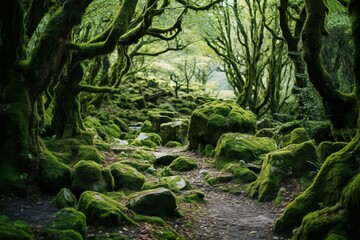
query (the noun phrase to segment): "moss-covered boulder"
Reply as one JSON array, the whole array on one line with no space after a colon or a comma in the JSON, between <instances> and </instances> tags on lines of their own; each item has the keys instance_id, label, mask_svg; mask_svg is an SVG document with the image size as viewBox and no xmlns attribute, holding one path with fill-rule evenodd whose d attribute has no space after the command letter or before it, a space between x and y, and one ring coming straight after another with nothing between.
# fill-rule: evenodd
<instances>
[{"instance_id":1,"label":"moss-covered boulder","mask_svg":"<svg viewBox=\"0 0 360 240\"><path fill-rule=\"evenodd\" d=\"M21 220L11 220L8 218L4 216L0 215L0 239L7 240L31 240L33 239L30 226L25 222Z\"/></svg>"},{"instance_id":2,"label":"moss-covered boulder","mask_svg":"<svg viewBox=\"0 0 360 240\"><path fill-rule=\"evenodd\" d=\"M173 154L158 154L158 155L155 162L156 165L160 165L167 166L171 164L175 159L179 157L179 155Z\"/></svg>"},{"instance_id":3,"label":"moss-covered boulder","mask_svg":"<svg viewBox=\"0 0 360 240\"><path fill-rule=\"evenodd\" d=\"M94 161L98 163L102 163L103 162L103 158L98 149L97 150L94 146L86 145L80 145L78 149L77 158L77 159L81 160L83 159L90 160Z\"/></svg>"},{"instance_id":4,"label":"moss-covered boulder","mask_svg":"<svg viewBox=\"0 0 360 240\"><path fill-rule=\"evenodd\" d=\"M78 211L73 208L64 208L57 212L46 226L46 230L48 236L51 236L51 239L80 239L85 239L86 235L86 217L82 212ZM70 238L79 235L80 235L80 238ZM67 237L65 238L65 236L69 236Z\"/></svg>"},{"instance_id":5,"label":"moss-covered boulder","mask_svg":"<svg viewBox=\"0 0 360 240\"><path fill-rule=\"evenodd\" d=\"M162 140L162 142L164 145L171 141L176 141L182 143L183 145L187 144L188 140L187 136L189 127L187 123L187 122L180 120L173 122L164 123L160 125L160 131L159 135L161 136Z\"/></svg>"},{"instance_id":6,"label":"moss-covered boulder","mask_svg":"<svg viewBox=\"0 0 360 240\"><path fill-rule=\"evenodd\" d=\"M70 167L63 163L57 160L58 159L49 153L44 156L40 158L39 167L40 172L39 175L39 180L41 188L45 191L50 193L54 193L58 191L64 187L70 187L72 181L73 175L73 171Z\"/></svg>"},{"instance_id":7,"label":"moss-covered boulder","mask_svg":"<svg viewBox=\"0 0 360 240\"><path fill-rule=\"evenodd\" d=\"M148 133L155 132L155 131L154 127L153 127L151 122L148 120L147 120L143 122L139 130L139 133L143 132L144 133Z\"/></svg>"},{"instance_id":8,"label":"moss-covered boulder","mask_svg":"<svg viewBox=\"0 0 360 240\"><path fill-rule=\"evenodd\" d=\"M168 176L160 178L158 181L150 182L146 182L143 187L145 190L150 189L154 189L158 188L163 187L172 191L173 192L179 192L182 190L189 190L193 189L193 188L189 181L183 176L177 176Z\"/></svg>"},{"instance_id":9,"label":"moss-covered boulder","mask_svg":"<svg viewBox=\"0 0 360 240\"><path fill-rule=\"evenodd\" d=\"M297 144L310 140L310 138L305 128L299 127L301 128L296 128L289 133L282 137L282 143L279 144L282 146L287 146L291 144Z\"/></svg>"},{"instance_id":10,"label":"moss-covered boulder","mask_svg":"<svg viewBox=\"0 0 360 240\"><path fill-rule=\"evenodd\" d=\"M171 148L182 147L183 145L182 143L175 141L170 141L166 143L165 146L166 147Z\"/></svg>"},{"instance_id":11,"label":"moss-covered boulder","mask_svg":"<svg viewBox=\"0 0 360 240\"><path fill-rule=\"evenodd\" d=\"M257 179L257 175L251 170L247 168L247 167L240 164L230 164L224 169L227 171L231 173L233 177L233 179L232 180L237 183L250 183L256 180Z\"/></svg>"},{"instance_id":12,"label":"moss-covered boulder","mask_svg":"<svg viewBox=\"0 0 360 240\"><path fill-rule=\"evenodd\" d=\"M169 166L172 170L177 171L189 171L197 167L197 163L192 159L190 157L182 156L177 157L179 158L174 159L174 160Z\"/></svg>"},{"instance_id":13,"label":"moss-covered boulder","mask_svg":"<svg viewBox=\"0 0 360 240\"><path fill-rule=\"evenodd\" d=\"M80 195L83 191L90 190L100 192L112 191L114 188L114 180L110 172L109 168L104 168L99 164L93 161L80 160L74 167L75 172L74 175L74 179L71 188L72 192L76 195Z\"/></svg>"},{"instance_id":14,"label":"moss-covered boulder","mask_svg":"<svg viewBox=\"0 0 360 240\"><path fill-rule=\"evenodd\" d=\"M314 163L320 162L316 147L312 141L308 141L300 144L293 144L286 147L270 153L266 155L265 159L262 166L262 169L257 180L250 185L246 190L249 197L256 198L260 201L271 201L275 198L280 188L282 182L292 178L298 178L305 177L312 171L314 171Z\"/></svg>"},{"instance_id":15,"label":"moss-covered boulder","mask_svg":"<svg viewBox=\"0 0 360 240\"><path fill-rule=\"evenodd\" d=\"M186 202L193 203L205 203L205 196L204 192L197 190L188 190L190 191L186 191L182 196L185 200Z\"/></svg>"},{"instance_id":16,"label":"moss-covered boulder","mask_svg":"<svg viewBox=\"0 0 360 240\"><path fill-rule=\"evenodd\" d=\"M131 144L135 146L145 146L151 148L156 148L157 146L161 146L162 142L161 138L158 134L154 133L139 133L139 134L136 138Z\"/></svg>"},{"instance_id":17,"label":"moss-covered boulder","mask_svg":"<svg viewBox=\"0 0 360 240\"><path fill-rule=\"evenodd\" d=\"M345 147L347 143L345 142L337 142L323 141L325 142L321 142L318 147L319 151L319 154L321 163L323 163L326 159L329 156L333 153L334 153L340 150Z\"/></svg>"},{"instance_id":18,"label":"moss-covered boulder","mask_svg":"<svg viewBox=\"0 0 360 240\"><path fill-rule=\"evenodd\" d=\"M215 150L215 162L216 166L221 167L229 163L237 163L240 161L244 161L245 163L252 162L258 160L260 156L270 152L276 150L276 143L274 139L263 137L257 137L253 135L238 133L227 133L222 135L217 143Z\"/></svg>"},{"instance_id":19,"label":"moss-covered boulder","mask_svg":"<svg viewBox=\"0 0 360 240\"><path fill-rule=\"evenodd\" d=\"M64 188L60 190L52 202L54 206L55 206L60 209L62 208L69 207L75 207L76 205L76 198L74 194L68 189L66 188Z\"/></svg>"},{"instance_id":20,"label":"moss-covered boulder","mask_svg":"<svg viewBox=\"0 0 360 240\"><path fill-rule=\"evenodd\" d=\"M99 193L91 191L86 191L81 194L78 205L78 209L86 215L87 224L97 226L102 226L106 227L126 225L136 225L136 223L127 215L128 209L118 201Z\"/></svg>"},{"instance_id":21,"label":"moss-covered boulder","mask_svg":"<svg viewBox=\"0 0 360 240\"><path fill-rule=\"evenodd\" d=\"M148 169L153 166L153 165L146 161L144 161L137 159L132 159L130 160L123 160L119 161L119 163L128 165L132 167L141 172L143 172L147 170Z\"/></svg>"},{"instance_id":22,"label":"moss-covered boulder","mask_svg":"<svg viewBox=\"0 0 360 240\"><path fill-rule=\"evenodd\" d=\"M138 193L130 199L127 205L128 208L139 214L152 216L167 217L175 216L178 214L177 210L177 206L176 197L171 191L165 188L158 188L156 189L152 189L143 191Z\"/></svg>"},{"instance_id":23,"label":"moss-covered boulder","mask_svg":"<svg viewBox=\"0 0 360 240\"><path fill-rule=\"evenodd\" d=\"M145 181L145 179L144 175L134 168L128 165L119 163L115 163L110 166L111 173L114 179L114 190L118 191L116 190L124 189L136 191L141 189Z\"/></svg>"},{"instance_id":24,"label":"moss-covered boulder","mask_svg":"<svg viewBox=\"0 0 360 240\"><path fill-rule=\"evenodd\" d=\"M207 103L197 108L192 114L189 129L189 145L190 149L197 149L198 144L211 144L215 146L221 135L227 132L255 133L256 123L256 115L250 111L243 109L234 102L229 100L227 101L215 101Z\"/></svg>"},{"instance_id":25,"label":"moss-covered boulder","mask_svg":"<svg viewBox=\"0 0 360 240\"><path fill-rule=\"evenodd\" d=\"M148 113L149 119L152 124L153 127L156 133L160 131L160 126L161 124L173 121L173 119L179 117L179 115L177 112L162 110L150 110L152 111L148 111Z\"/></svg>"}]
</instances>

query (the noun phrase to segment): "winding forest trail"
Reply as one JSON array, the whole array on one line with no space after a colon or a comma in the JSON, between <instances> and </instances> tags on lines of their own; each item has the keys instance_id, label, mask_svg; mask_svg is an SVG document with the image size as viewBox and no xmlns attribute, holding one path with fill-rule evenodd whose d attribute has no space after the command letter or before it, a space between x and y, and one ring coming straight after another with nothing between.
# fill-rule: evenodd
<instances>
[{"instance_id":1,"label":"winding forest trail","mask_svg":"<svg viewBox=\"0 0 360 240\"><path fill-rule=\"evenodd\" d=\"M181 207L184 214L184 218L170 220L171 227L183 235L186 239L195 240L238 240L273 239L287 239L276 235L272 230L274 223L283 210L284 205L274 206L270 203L260 203L255 200L247 198L239 187L235 193L218 190L222 187L210 187L203 178L206 173L215 174L220 171L211 167L211 159L207 157L192 152L177 148L168 148L160 147L154 151L155 156L170 155L188 156L197 161L198 168L185 172L174 172L178 175L185 176L190 182L194 188L200 190L205 193L205 203L193 204L188 203ZM57 210L51 206L51 200L53 196L38 195L36 201L27 199L12 197L0 200L0 213L15 219L22 219L31 224L34 230L35 238L37 233L47 223ZM106 236L114 232L118 232L127 235L132 239L137 240L144 240L155 239L153 232L155 228L147 223L143 223L136 227L121 227L98 230L90 227L87 230L87 239L94 239L100 236Z\"/></svg>"},{"instance_id":2,"label":"winding forest trail","mask_svg":"<svg viewBox=\"0 0 360 240\"><path fill-rule=\"evenodd\" d=\"M205 173L215 173L220 171L211 167L211 159L193 152L178 150L180 149L160 148L153 153L156 155L161 155L172 154L189 156L197 162L198 166L196 169L186 172L175 172L179 175L186 176L195 189L199 189L205 193L205 197L206 203L197 210L187 214L201 216L199 220L195 225L192 232L187 236L191 239L202 240L242 240L265 239L286 239L283 237L275 235L272 229L276 220L280 215L283 209L283 206L274 206L270 203L260 203L255 200L247 198L243 193L241 189L235 193L231 193L214 188L208 185L204 179Z\"/></svg>"}]
</instances>

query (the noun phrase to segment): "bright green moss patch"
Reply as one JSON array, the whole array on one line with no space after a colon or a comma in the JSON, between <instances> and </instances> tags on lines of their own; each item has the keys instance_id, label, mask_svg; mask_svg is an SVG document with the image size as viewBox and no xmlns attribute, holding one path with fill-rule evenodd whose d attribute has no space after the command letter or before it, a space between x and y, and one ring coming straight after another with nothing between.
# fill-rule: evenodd
<instances>
[{"instance_id":1,"label":"bright green moss patch","mask_svg":"<svg viewBox=\"0 0 360 240\"><path fill-rule=\"evenodd\" d=\"M177 204L175 195L169 190L165 188L159 188L155 189L146 190L138 193L131 198L127 205L128 208L139 214L151 216L167 217L176 216L178 215L177 208Z\"/></svg>"},{"instance_id":2,"label":"bright green moss patch","mask_svg":"<svg viewBox=\"0 0 360 240\"><path fill-rule=\"evenodd\" d=\"M257 179L257 175L252 171L250 170L245 166L243 166L239 164L230 164L224 169L231 173L233 177L233 181L236 183L249 183L254 181Z\"/></svg>"},{"instance_id":3,"label":"bright green moss patch","mask_svg":"<svg viewBox=\"0 0 360 240\"><path fill-rule=\"evenodd\" d=\"M188 129L188 125L187 121L181 120L177 120L179 121L164 123L160 125L160 130L159 134L162 138L162 142L164 145L171 141L176 141L181 143L184 145L188 143L187 137Z\"/></svg>"},{"instance_id":4,"label":"bright green moss patch","mask_svg":"<svg viewBox=\"0 0 360 240\"><path fill-rule=\"evenodd\" d=\"M114 188L114 180L110 172L110 170L95 162L82 160L77 163L74 167L75 171L74 175L74 179L71 188L72 192L76 195L80 195L83 191L90 190L101 192L112 191Z\"/></svg>"},{"instance_id":5,"label":"bright green moss patch","mask_svg":"<svg viewBox=\"0 0 360 240\"><path fill-rule=\"evenodd\" d=\"M59 191L62 187L70 187L72 182L73 174L73 170L68 166L63 163L58 161L52 154L48 153L41 158L39 164L40 173L39 174L39 180L41 188L47 192L52 193Z\"/></svg>"},{"instance_id":6,"label":"bright green moss patch","mask_svg":"<svg viewBox=\"0 0 360 240\"><path fill-rule=\"evenodd\" d=\"M175 141L168 141L165 145L165 147L172 148L181 147L183 146L182 143Z\"/></svg>"},{"instance_id":7,"label":"bright green moss patch","mask_svg":"<svg viewBox=\"0 0 360 240\"><path fill-rule=\"evenodd\" d=\"M188 157L182 156L181 156L177 158L168 166L173 170L176 171L188 171L193 169L197 167L197 166L196 162L192 159Z\"/></svg>"},{"instance_id":8,"label":"bright green moss patch","mask_svg":"<svg viewBox=\"0 0 360 240\"><path fill-rule=\"evenodd\" d=\"M186 202L193 203L205 203L205 195L202 191L196 190L189 190L184 193L183 196Z\"/></svg>"},{"instance_id":9,"label":"bright green moss patch","mask_svg":"<svg viewBox=\"0 0 360 240\"><path fill-rule=\"evenodd\" d=\"M110 166L111 173L114 179L114 190L118 191L116 190L124 189L136 191L141 189L145 181L145 179L144 175L134 168L128 165L119 163L115 163Z\"/></svg>"},{"instance_id":10,"label":"bright green moss patch","mask_svg":"<svg viewBox=\"0 0 360 240\"><path fill-rule=\"evenodd\" d=\"M195 110L192 115L191 118L189 130L189 147L196 150L199 144L212 144L214 147L221 135L227 132L255 133L256 123L256 115L249 111L243 109L233 101L227 100L229 101L215 101L206 103Z\"/></svg>"},{"instance_id":11,"label":"bright green moss patch","mask_svg":"<svg viewBox=\"0 0 360 240\"><path fill-rule=\"evenodd\" d=\"M134 218L135 221L138 222L143 222L153 224L155 224L159 226L165 226L165 222L163 218L154 216L148 216L144 215L136 214Z\"/></svg>"},{"instance_id":12,"label":"bright green moss patch","mask_svg":"<svg viewBox=\"0 0 360 240\"><path fill-rule=\"evenodd\" d=\"M78 211L73 208L63 208L54 215L54 216L47 225L46 227L47 229L58 230L72 230L80 234L85 240L86 230L86 219L85 215L81 212Z\"/></svg>"},{"instance_id":13,"label":"bright green moss patch","mask_svg":"<svg viewBox=\"0 0 360 240\"><path fill-rule=\"evenodd\" d=\"M321 142L318 147L319 151L319 154L321 163L325 162L326 158L332 154L340 150L345 147L347 143L343 142L337 142L323 141L325 142Z\"/></svg>"},{"instance_id":14,"label":"bright green moss patch","mask_svg":"<svg viewBox=\"0 0 360 240\"><path fill-rule=\"evenodd\" d=\"M204 178L207 183L211 186L213 186L217 184L225 183L229 182L233 180L233 175L224 173L225 174L219 174L213 175L209 173L207 174L206 174Z\"/></svg>"},{"instance_id":15,"label":"bright green moss patch","mask_svg":"<svg viewBox=\"0 0 360 240\"><path fill-rule=\"evenodd\" d=\"M75 231L70 229L64 230L50 229L46 229L44 232L43 237L44 235L45 239L59 240L81 240L85 239L81 236L81 234Z\"/></svg>"},{"instance_id":16,"label":"bright green moss patch","mask_svg":"<svg viewBox=\"0 0 360 240\"><path fill-rule=\"evenodd\" d=\"M156 148L157 146L161 146L162 141L160 136L158 134L154 133L139 133L139 134L136 138L131 144L135 146L143 146L151 148Z\"/></svg>"},{"instance_id":17,"label":"bright green moss patch","mask_svg":"<svg viewBox=\"0 0 360 240\"><path fill-rule=\"evenodd\" d=\"M60 209L62 208L69 207L75 207L76 205L76 198L74 194L68 189L66 188L62 188L56 196L52 202L54 206L55 206Z\"/></svg>"},{"instance_id":18,"label":"bright green moss patch","mask_svg":"<svg viewBox=\"0 0 360 240\"><path fill-rule=\"evenodd\" d=\"M161 187L163 187L169 189L174 192L178 192L182 190L188 190L193 189L193 188L188 180L183 176L166 176L168 177L163 177L158 180L159 181L151 182L146 182L143 187L145 189L155 189Z\"/></svg>"},{"instance_id":19,"label":"bright green moss patch","mask_svg":"<svg viewBox=\"0 0 360 240\"><path fill-rule=\"evenodd\" d=\"M95 147L87 145L80 145L78 151L77 158L81 160L91 160L98 163L102 163L103 162L103 158L100 153Z\"/></svg>"},{"instance_id":20,"label":"bright green moss patch","mask_svg":"<svg viewBox=\"0 0 360 240\"><path fill-rule=\"evenodd\" d=\"M153 166L153 165L145 161L142 161L137 159L133 159L131 160L123 160L119 161L119 163L128 165L142 172L147 170L148 169Z\"/></svg>"},{"instance_id":21,"label":"bright green moss patch","mask_svg":"<svg viewBox=\"0 0 360 240\"><path fill-rule=\"evenodd\" d=\"M130 217L126 215L127 208L118 201L115 200L100 193L89 191L85 191L80 197L78 205L78 209L83 212L86 216L87 223L91 225L109 227L113 226L132 225L137 225Z\"/></svg>"},{"instance_id":22,"label":"bright green moss patch","mask_svg":"<svg viewBox=\"0 0 360 240\"><path fill-rule=\"evenodd\" d=\"M280 188L280 184L290 178L299 178L308 174L313 170L314 165L309 162L318 162L318 155L316 147L312 141L308 141L301 144L294 144L270 153L265 157L261 171L257 180L250 185L246 190L249 197L256 198L260 201L269 201L275 199L276 195Z\"/></svg>"},{"instance_id":23,"label":"bright green moss patch","mask_svg":"<svg viewBox=\"0 0 360 240\"><path fill-rule=\"evenodd\" d=\"M29 225L25 222L20 220L11 220L8 218L4 216L0 215L0 239L23 240L32 240L33 238L31 234L31 229Z\"/></svg>"},{"instance_id":24,"label":"bright green moss patch","mask_svg":"<svg viewBox=\"0 0 360 240\"><path fill-rule=\"evenodd\" d=\"M255 161L259 159L261 155L265 154L272 151L276 150L276 144L275 140L265 137L261 138L253 135L238 133L226 133L221 136L216 146L215 151L215 165L221 168L225 165L229 163L243 161L246 163Z\"/></svg>"}]
</instances>

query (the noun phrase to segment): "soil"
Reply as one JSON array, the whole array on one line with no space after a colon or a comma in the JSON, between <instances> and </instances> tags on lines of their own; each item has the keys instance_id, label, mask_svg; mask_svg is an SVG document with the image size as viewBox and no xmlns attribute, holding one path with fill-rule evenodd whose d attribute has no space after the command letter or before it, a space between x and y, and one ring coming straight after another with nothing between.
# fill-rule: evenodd
<instances>
[{"instance_id":1,"label":"soil","mask_svg":"<svg viewBox=\"0 0 360 240\"><path fill-rule=\"evenodd\" d=\"M276 235L273 230L274 223L278 218L286 205L291 200L291 196L285 199L281 204L275 205L271 203L260 203L257 201L246 197L241 186L230 184L215 185L217 187L212 187L207 184L203 178L206 173L210 172L213 174L220 173L220 171L211 167L211 159L194 153L177 148L159 148L153 153L158 156L168 154L186 155L191 157L197 161L198 167L192 171L184 172L176 172L176 174L186 176L196 190L198 189L205 193L205 203L193 204L188 204L184 203L179 207L185 217L178 219L172 219L168 220L168 224L187 239L202 240L242 240L265 239L287 239L287 237ZM5 215L15 219L23 219L32 225L36 239L42 239L36 237L41 228L47 223L57 210L57 209L51 206L51 202L52 196L40 194L36 194L36 198L20 198L13 196L2 197L0 200L0 215ZM120 227L99 230L91 227L87 229L88 239L93 239L96 237L109 235L113 232L118 232L127 235L132 239L157 239L154 234L154 226L148 223L141 223L139 227L135 228L127 227ZM107 153L107 157L111 162L111 154Z\"/></svg>"}]
</instances>

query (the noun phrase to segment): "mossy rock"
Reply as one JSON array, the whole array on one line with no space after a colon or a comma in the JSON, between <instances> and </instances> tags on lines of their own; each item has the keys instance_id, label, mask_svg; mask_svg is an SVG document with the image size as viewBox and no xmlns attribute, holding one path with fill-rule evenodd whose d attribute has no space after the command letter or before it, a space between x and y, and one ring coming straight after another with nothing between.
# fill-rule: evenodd
<instances>
[{"instance_id":1,"label":"mossy rock","mask_svg":"<svg viewBox=\"0 0 360 240\"><path fill-rule=\"evenodd\" d=\"M183 196L186 202L191 203L205 203L205 196L204 192L197 190L189 190L184 193Z\"/></svg>"},{"instance_id":2,"label":"mossy rock","mask_svg":"<svg viewBox=\"0 0 360 240\"><path fill-rule=\"evenodd\" d=\"M171 154L167 154L165 155L161 155L156 158L155 164L158 165L168 166L169 165L177 158L180 156L178 155Z\"/></svg>"},{"instance_id":3,"label":"mossy rock","mask_svg":"<svg viewBox=\"0 0 360 240\"><path fill-rule=\"evenodd\" d=\"M275 150L277 149L275 140L268 138L262 138L247 134L237 133L226 133L221 136L216 146L215 151L215 165L221 168L225 165L229 163L237 163L242 160L246 163L255 161L259 160L260 156Z\"/></svg>"},{"instance_id":4,"label":"mossy rock","mask_svg":"<svg viewBox=\"0 0 360 240\"><path fill-rule=\"evenodd\" d=\"M0 215L0 239L7 240L33 240L33 238L31 232L31 228L29 224L24 221L20 220L11 220L8 218L2 215Z\"/></svg>"},{"instance_id":5,"label":"mossy rock","mask_svg":"<svg viewBox=\"0 0 360 240\"><path fill-rule=\"evenodd\" d=\"M275 131L275 129L273 128L264 128L258 131L257 132L255 135L257 137L263 137L274 138L276 134Z\"/></svg>"},{"instance_id":6,"label":"mossy rock","mask_svg":"<svg viewBox=\"0 0 360 240\"><path fill-rule=\"evenodd\" d=\"M237 183L250 183L256 180L257 179L257 175L252 171L245 166L243 166L239 164L231 164L227 166L225 170L229 171L232 174L233 178L232 180Z\"/></svg>"},{"instance_id":7,"label":"mossy rock","mask_svg":"<svg viewBox=\"0 0 360 240\"><path fill-rule=\"evenodd\" d=\"M50 231L55 235L55 239L61 239L56 237L59 233L58 231L62 232L63 231L72 230L77 233L81 235L81 239L85 239L86 235L86 219L85 215L81 212L78 211L73 208L64 208L57 212L56 212L54 216L46 226L47 231L48 230L59 230L57 231ZM66 234L67 236L66 231L65 233L61 233L61 235Z\"/></svg>"},{"instance_id":8,"label":"mossy rock","mask_svg":"<svg viewBox=\"0 0 360 240\"><path fill-rule=\"evenodd\" d=\"M130 160L123 160L119 161L119 163L128 165L132 167L141 172L143 172L147 170L148 169L153 166L153 165L145 161L143 161L136 159L132 159Z\"/></svg>"},{"instance_id":9,"label":"mossy rock","mask_svg":"<svg viewBox=\"0 0 360 240\"><path fill-rule=\"evenodd\" d=\"M83 143L76 139L60 139L58 140L45 140L44 142L48 150L60 161L66 164L72 163L72 161L76 160L80 145L84 144Z\"/></svg>"},{"instance_id":10,"label":"mossy rock","mask_svg":"<svg viewBox=\"0 0 360 240\"><path fill-rule=\"evenodd\" d=\"M149 151L144 149L140 149L134 148L135 149L128 148L126 149L113 149L113 151L117 151L121 152L117 155L119 161L126 160L133 160L133 159L146 163L154 164L156 160L156 156L154 155L152 151Z\"/></svg>"},{"instance_id":11,"label":"mossy rock","mask_svg":"<svg viewBox=\"0 0 360 240\"><path fill-rule=\"evenodd\" d=\"M318 147L319 151L320 160L322 163L325 162L326 158L332 154L340 150L346 146L348 144L345 142L337 142L323 141L325 142L321 142Z\"/></svg>"},{"instance_id":12,"label":"mossy rock","mask_svg":"<svg viewBox=\"0 0 360 240\"><path fill-rule=\"evenodd\" d=\"M158 173L158 176L163 177L169 176L173 176L175 175L171 170L169 167L170 166L166 166L161 169L160 170Z\"/></svg>"},{"instance_id":13,"label":"mossy rock","mask_svg":"<svg viewBox=\"0 0 360 240\"><path fill-rule=\"evenodd\" d=\"M327 207L327 208L307 214L303 219L301 226L296 230L293 239L302 239L306 240L317 239L328 239L331 234L335 232L339 229L348 229L350 224L347 220L347 211L344 211L344 209L339 207L330 207L332 208ZM335 239L354 239L346 236L346 232L345 235L340 237Z\"/></svg>"},{"instance_id":14,"label":"mossy rock","mask_svg":"<svg viewBox=\"0 0 360 240\"><path fill-rule=\"evenodd\" d=\"M71 188L72 192L76 195L80 195L83 191L90 190L100 192L112 191L114 188L114 180L108 168L104 168L99 164L93 161L89 161L81 160L74 167L75 171L74 175L74 179Z\"/></svg>"},{"instance_id":15,"label":"mossy rock","mask_svg":"<svg viewBox=\"0 0 360 240\"><path fill-rule=\"evenodd\" d=\"M182 143L175 141L170 141L166 143L165 146L166 147L171 148L182 147L183 145Z\"/></svg>"},{"instance_id":16,"label":"mossy rock","mask_svg":"<svg viewBox=\"0 0 360 240\"><path fill-rule=\"evenodd\" d=\"M45 191L49 193L53 193L58 192L61 188L66 187L70 187L73 177L73 171L70 167L59 161L51 154L49 153L44 156L40 158L39 167L40 171L39 176L39 181L41 188Z\"/></svg>"},{"instance_id":17,"label":"mossy rock","mask_svg":"<svg viewBox=\"0 0 360 240\"><path fill-rule=\"evenodd\" d=\"M207 144L204 149L203 152L204 155L208 157L214 157L215 153L215 147L213 145L209 144Z\"/></svg>"},{"instance_id":18,"label":"mossy rock","mask_svg":"<svg viewBox=\"0 0 360 240\"><path fill-rule=\"evenodd\" d=\"M160 126L161 124L173 121L173 118L175 118L179 116L180 115L176 112L173 112L161 110L157 111L149 111L148 113L149 119L152 124L153 127L156 133L160 131Z\"/></svg>"},{"instance_id":19,"label":"mossy rock","mask_svg":"<svg viewBox=\"0 0 360 240\"><path fill-rule=\"evenodd\" d=\"M234 102L229 100L230 101L215 101L207 103L197 108L192 114L189 129L189 145L190 149L197 149L199 144L211 144L215 146L221 135L227 132L255 133L256 123L256 115L250 111L242 109L241 107Z\"/></svg>"},{"instance_id":20,"label":"mossy rock","mask_svg":"<svg viewBox=\"0 0 360 240\"><path fill-rule=\"evenodd\" d=\"M162 142L161 138L158 134L154 133L139 133L139 134L136 138L131 144L135 146L145 146L151 148L156 148L157 146L161 146Z\"/></svg>"},{"instance_id":21,"label":"mossy rock","mask_svg":"<svg viewBox=\"0 0 360 240\"><path fill-rule=\"evenodd\" d=\"M98 163L102 163L103 162L103 158L98 150L93 146L85 145L80 145L78 151L77 158L81 160L91 160Z\"/></svg>"},{"instance_id":22,"label":"mossy rock","mask_svg":"<svg viewBox=\"0 0 360 240\"><path fill-rule=\"evenodd\" d=\"M204 176L204 180L211 186L212 186L223 183L227 183L233 180L233 175L229 173L230 174L225 173L219 174L213 174L209 173Z\"/></svg>"},{"instance_id":23,"label":"mossy rock","mask_svg":"<svg viewBox=\"0 0 360 240\"><path fill-rule=\"evenodd\" d=\"M114 116L111 116L114 123L119 127L121 132L130 132L131 130L128 125L124 120Z\"/></svg>"},{"instance_id":24,"label":"mossy rock","mask_svg":"<svg viewBox=\"0 0 360 240\"><path fill-rule=\"evenodd\" d=\"M272 152L266 155L265 159L262 166L262 169L256 181L251 184L246 190L248 197L256 198L260 201L270 201L275 199L276 195L280 188L282 182L292 178L299 178L308 176L311 171L314 171L314 163L319 163L319 158L316 147L312 141L308 141L300 144L293 144L281 149Z\"/></svg>"},{"instance_id":25,"label":"mossy rock","mask_svg":"<svg viewBox=\"0 0 360 240\"><path fill-rule=\"evenodd\" d=\"M194 169L197 167L197 163L192 159L189 157L184 156L180 156L174 160L169 166L172 170L177 171L189 171Z\"/></svg>"},{"instance_id":26,"label":"mossy rock","mask_svg":"<svg viewBox=\"0 0 360 240\"><path fill-rule=\"evenodd\" d=\"M173 192L179 192L183 190L189 190L193 189L193 188L190 183L185 177L181 176L165 176L154 182L146 182L142 188L146 190L151 189L155 189L161 187L167 188Z\"/></svg>"},{"instance_id":27,"label":"mossy rock","mask_svg":"<svg viewBox=\"0 0 360 240\"><path fill-rule=\"evenodd\" d=\"M116 191L122 189L124 189L136 191L141 189L145 181L145 179L144 175L134 168L128 165L119 163L113 163L110 167L111 173L114 179L114 190Z\"/></svg>"},{"instance_id":28,"label":"mossy rock","mask_svg":"<svg viewBox=\"0 0 360 240\"><path fill-rule=\"evenodd\" d=\"M131 198L127 205L128 208L139 214L151 216L167 217L178 216L177 207L176 197L169 189L163 188L158 188L156 189L152 189L143 191L138 193Z\"/></svg>"},{"instance_id":29,"label":"mossy rock","mask_svg":"<svg viewBox=\"0 0 360 240\"><path fill-rule=\"evenodd\" d=\"M155 132L155 131L154 127L153 127L151 122L148 120L146 120L141 126L138 132L141 133L141 132L146 133L150 133Z\"/></svg>"},{"instance_id":30,"label":"mossy rock","mask_svg":"<svg viewBox=\"0 0 360 240\"><path fill-rule=\"evenodd\" d=\"M162 138L162 142L164 145L170 141L176 141L182 143L183 145L187 144L188 140L187 141L188 128L189 128L188 124L184 121L179 120L179 121L174 122L170 122L164 123L160 125L160 130L159 134Z\"/></svg>"},{"instance_id":31,"label":"mossy rock","mask_svg":"<svg viewBox=\"0 0 360 240\"><path fill-rule=\"evenodd\" d=\"M293 130L288 134L282 137L282 139L283 143L279 145L286 146L287 146L291 144L298 144L310 140L310 138L307 132L304 128L300 127L302 128L296 128Z\"/></svg>"},{"instance_id":32,"label":"mossy rock","mask_svg":"<svg viewBox=\"0 0 360 240\"><path fill-rule=\"evenodd\" d=\"M58 193L52 202L53 205L60 209L62 208L69 207L75 207L76 205L76 198L74 194L68 189L66 188L62 188Z\"/></svg>"},{"instance_id":33,"label":"mossy rock","mask_svg":"<svg viewBox=\"0 0 360 240\"><path fill-rule=\"evenodd\" d=\"M102 226L107 227L129 225L136 225L136 223L127 215L128 209L123 205L119 202L103 194L91 191L86 191L81 194L78 205L78 209L86 215L87 224L97 226Z\"/></svg>"},{"instance_id":34,"label":"mossy rock","mask_svg":"<svg viewBox=\"0 0 360 240\"><path fill-rule=\"evenodd\" d=\"M82 240L84 239L81 235L75 231L70 229L66 230L48 229L46 229L43 234L43 238L45 239L60 240Z\"/></svg>"}]
</instances>

